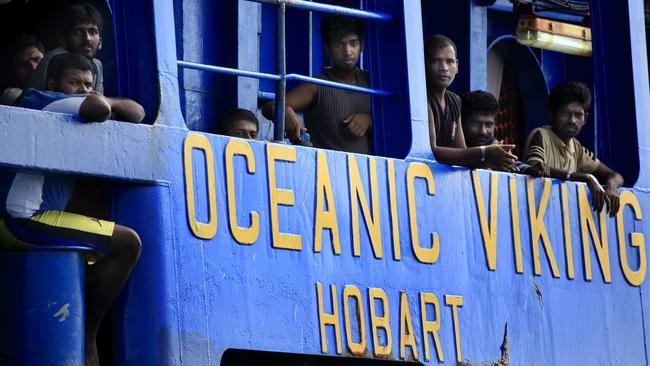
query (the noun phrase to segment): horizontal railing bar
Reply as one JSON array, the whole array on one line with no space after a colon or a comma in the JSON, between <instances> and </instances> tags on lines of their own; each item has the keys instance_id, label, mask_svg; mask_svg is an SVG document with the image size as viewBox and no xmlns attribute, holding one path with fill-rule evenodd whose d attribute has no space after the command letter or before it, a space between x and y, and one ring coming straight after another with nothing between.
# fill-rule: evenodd
<instances>
[{"instance_id":1,"label":"horizontal railing bar","mask_svg":"<svg viewBox=\"0 0 650 366\"><path fill-rule=\"evenodd\" d=\"M259 99L268 100L274 100L275 98L275 93L269 92L259 91L258 93L258 97Z\"/></svg>"},{"instance_id":2,"label":"horizontal railing bar","mask_svg":"<svg viewBox=\"0 0 650 366\"><path fill-rule=\"evenodd\" d=\"M298 81L312 84L319 85L366 94L380 96L393 96L392 93L382 90L363 87L335 82L297 74L286 74L286 81ZM239 76L249 77L259 79L264 79L276 81L281 80L278 75L249 71L235 69L223 67L196 63L178 60L178 65L182 67L218 73Z\"/></svg>"},{"instance_id":3,"label":"horizontal railing bar","mask_svg":"<svg viewBox=\"0 0 650 366\"><path fill-rule=\"evenodd\" d=\"M361 87L353 85L345 84L322 79L315 78L297 74L287 74L286 78L288 82L289 81L299 81L306 82L312 84L326 86L344 90L354 91L360 93L381 96L393 96L393 94L389 92L383 90Z\"/></svg>"},{"instance_id":4,"label":"horizontal railing bar","mask_svg":"<svg viewBox=\"0 0 650 366\"><path fill-rule=\"evenodd\" d=\"M364 10L354 9L336 5L325 4L301 0L285 0L286 6L299 9L319 12L336 14L371 20L383 21L387 22L393 20L392 15L378 12L373 12ZM277 5L280 0L247 0L249 1Z\"/></svg>"},{"instance_id":5,"label":"horizontal railing bar","mask_svg":"<svg viewBox=\"0 0 650 366\"><path fill-rule=\"evenodd\" d=\"M277 75L236 69L218 66L209 65L177 60L178 66L186 68L212 72L231 75L261 79L279 81L280 77Z\"/></svg>"}]
</instances>

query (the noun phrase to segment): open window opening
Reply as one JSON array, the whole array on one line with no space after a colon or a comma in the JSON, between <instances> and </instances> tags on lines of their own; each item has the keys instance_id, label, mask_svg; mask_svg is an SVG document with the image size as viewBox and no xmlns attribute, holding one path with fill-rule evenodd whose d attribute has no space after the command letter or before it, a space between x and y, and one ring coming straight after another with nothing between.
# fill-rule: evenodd
<instances>
[{"instance_id":1,"label":"open window opening","mask_svg":"<svg viewBox=\"0 0 650 366\"><path fill-rule=\"evenodd\" d=\"M365 18L343 13L344 19L333 20L333 15L327 12L309 11L311 9L288 8L285 23L285 49L278 45L277 6L262 5L262 31L260 40L261 70L273 74L278 68L279 53L285 52L287 81L286 86L286 98L287 106L285 124L295 123L294 112L297 116L297 121L306 131L300 134L299 141L287 129L287 137L294 143L306 146L312 145L327 149L368 154L373 154L372 107L372 96L364 93L355 93L349 90L315 84L316 79L336 83L341 87L353 86L369 89L370 85L369 73L366 67L368 55L363 49L368 46L367 29L370 23ZM276 101L277 82L267 80L260 83L260 106L265 113L264 124L268 126L268 139L274 138L271 127L278 116L272 116L268 106ZM321 1L321 4L352 10L364 10L363 1ZM370 124L361 132L348 129L345 123L352 116ZM337 48L339 44L346 48L344 57L353 58L354 65L343 65ZM297 76L317 78L310 81Z\"/></svg>"},{"instance_id":2,"label":"open window opening","mask_svg":"<svg viewBox=\"0 0 650 366\"><path fill-rule=\"evenodd\" d=\"M145 123L153 123L156 117L159 99L155 82L155 50L153 46L153 23L143 14L151 14L151 5L135 4L127 4L120 0L89 0L85 1L71 0L48 1L44 0L9 0L0 3L0 48L2 52L0 83L0 94L9 89L19 89L3 100L3 105L17 105L22 92L31 86L47 89L46 81L36 83L32 73L44 55L49 61L48 52L65 53L72 46L63 44L71 42L62 28L67 25L66 20L59 16L64 8L74 5L90 5L98 12L103 24L99 32L98 46L93 43L79 45L79 53L84 53L83 47L97 48L88 52L95 55L86 55L89 59L93 59L93 90L102 92L106 97L129 97L143 106L146 112ZM135 48L138 58L149 59L149 63L136 62ZM139 18L137 25L130 23L131 18ZM46 69L44 67L42 80L46 80ZM37 50L28 56L29 50Z\"/></svg>"},{"instance_id":3,"label":"open window opening","mask_svg":"<svg viewBox=\"0 0 650 366\"><path fill-rule=\"evenodd\" d=\"M632 65L628 61L623 65L611 58L613 46L618 55L630 55L630 26L627 6L577 0L571 9L564 9L569 5L542 0L535 2L511 2L455 3L440 11L443 1L421 0L424 38L437 34L444 34L455 42L458 67L454 81L446 88L460 95L475 90L487 91L497 99L499 104L493 141L516 144L518 148L514 151L521 158L525 158L524 150L528 135L533 129L551 124L552 118L549 114L549 94L559 85L569 81L585 84L592 97L592 102L583 115L585 119L574 138L594 156L588 165L593 168L600 162L622 174L627 185L633 184L638 174L638 148L636 144L636 131L632 82ZM628 137L619 139L634 142L621 146L614 136L623 136L623 129ZM470 19L466 27L457 27L457 19ZM629 118L620 118L620 105L628 105L624 112ZM551 33L540 25L555 26ZM636 156L629 160L624 156ZM627 28L621 31L620 24ZM623 120L630 121L621 126Z\"/></svg>"},{"instance_id":4,"label":"open window opening","mask_svg":"<svg viewBox=\"0 0 650 366\"><path fill-rule=\"evenodd\" d=\"M514 151L517 156L522 156L528 133L535 127L539 127L545 123L548 100L548 93L543 73L533 52L526 47L519 44L511 37L506 36L496 41L489 49L487 53L487 91L497 98L499 107L496 117L495 138L503 143L517 145Z\"/></svg>"},{"instance_id":5,"label":"open window opening","mask_svg":"<svg viewBox=\"0 0 650 366\"><path fill-rule=\"evenodd\" d=\"M189 129L238 137L223 130L224 113L235 108L245 109L255 114L259 121L258 139L279 141L285 138L280 124L274 125L271 120L285 120L273 114L285 115L284 108L263 107L270 101L285 95L277 85L284 85L284 90L291 92L296 85L314 85L361 96L366 99L364 103L353 103L355 110L339 118L332 113L316 113L319 117L337 120L329 130L339 135L350 132L352 137L365 140L373 139L369 149L354 149L362 143L350 143L351 147L324 143L320 132L312 128L313 137L300 133L297 125L305 125L302 118L292 118L287 139L305 146L302 142L310 140L315 146L335 150L369 154L405 156L409 146L405 137L411 132L407 125L396 134L383 133L386 113L383 98L393 96L393 103L402 107L390 109L396 114L409 115L408 106L397 98L398 94L407 95L405 62L392 65L387 69L398 70L392 76L405 78L388 81L385 72L379 76L379 58L400 48L405 56L401 19L402 6L397 4L377 4L364 1L324 1L307 5L287 3L284 21L278 21L278 4L264 1L250 0L233 4L217 3L206 7L182 1L175 2L175 11L177 34L177 54L179 61L180 100ZM328 45L323 44L319 30L324 17L333 13L346 16L363 24L371 36L362 34L358 42L363 51L359 53L353 80L328 79L322 75L316 78L331 62L326 52ZM377 33L387 29L382 35L395 40L382 51L374 50L377 42L371 43ZM355 121L354 114L363 114L363 129L346 129L348 121ZM315 97L299 109L310 107L317 102ZM258 32L250 32L250 24L258 24ZM207 35L198 40L194 31ZM401 144L397 143L395 135L402 136ZM285 37L278 37L278 32L284 31ZM278 39L285 39L284 45L279 45ZM394 83L400 88L390 88ZM369 69L370 73L366 73L361 69ZM358 104L368 105L362 109ZM284 70L277 65L286 65Z\"/></svg>"}]
</instances>

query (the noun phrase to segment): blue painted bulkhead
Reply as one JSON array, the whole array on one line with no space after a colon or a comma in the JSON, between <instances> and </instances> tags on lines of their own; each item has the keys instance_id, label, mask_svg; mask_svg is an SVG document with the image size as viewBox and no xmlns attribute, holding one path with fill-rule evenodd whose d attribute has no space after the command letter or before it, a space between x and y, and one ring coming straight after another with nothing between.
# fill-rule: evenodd
<instances>
[{"instance_id":1,"label":"blue painted bulkhead","mask_svg":"<svg viewBox=\"0 0 650 366\"><path fill-rule=\"evenodd\" d=\"M453 90L486 88L486 50L513 35L512 15L485 1L363 1L364 9L392 14L393 22L369 24L363 63L371 71L373 87L393 92L396 96L372 100L378 158L229 138L213 134L221 111L237 106L258 109L258 91L273 91L258 81L177 68L177 59L274 73L268 26L270 6L244 1L110 1L113 18L113 56L104 49L101 58L115 58L115 93L136 99L144 105L151 125L132 125L113 121L88 125L71 116L0 106L0 165L7 169L31 169L105 178L112 181L110 218L137 231L143 240L142 256L115 308L117 365L219 365L227 349L252 350L308 355L327 355L456 364L459 359L472 364L489 364L499 359L507 322L510 364L543 365L604 364L640 365L647 363L647 282L632 286L623 270L622 260L634 271L647 261L645 250L630 245L630 232L650 233L650 224L627 205L619 218L600 221L597 215L580 212L582 185L486 171L473 172L436 163L429 149L422 42L424 36L440 32L457 39L461 69ZM580 59L529 49L543 72L546 88L534 95L545 96L554 85L574 75L593 84L596 102L590 123L593 128L580 136L608 164L623 173L642 213L650 212L648 168L650 101L642 4L631 0L616 5L593 0L594 58ZM606 228L611 282L606 282L586 216L594 220L597 236ZM334 211L337 230L316 231L316 211ZM243 244L238 227L256 226L249 213L257 212L259 232L253 244ZM278 232L300 235L301 249L279 249ZM546 227L551 249L544 249L543 240L531 240L531 226ZM496 266L490 270L485 230L495 236ZM545 122L538 104L528 110L529 124ZM319 322L338 311L337 325L326 325L324 337ZM275 188L293 191L294 203L286 204ZM193 229L193 223L216 223L216 232ZM435 263L425 263L428 248L440 249ZM543 202L547 202L546 212L537 226L534 217ZM307 22L303 14L291 13L295 28ZM387 357L376 355L390 338L393 346ZM316 50L312 72L327 62ZM440 340L423 332L423 322L436 329ZM400 356L400 341L408 343L412 334L414 345ZM296 63L289 72L309 73L303 63ZM355 216L358 220L358 256L354 252ZM352 347L366 340L365 352L356 355ZM297 30L290 35L304 45L306 37ZM591 277L585 266L584 251L590 259ZM335 252L334 237L340 238L340 253ZM403 314L409 314L413 329L409 329ZM322 237L322 248L316 249L316 236ZM573 261L567 260L567 237ZM358 199L355 182L364 188ZM228 202L228 188L232 189L234 201ZM319 313L319 283L323 308ZM342 349L337 351L337 329ZM317 196L326 201L319 209ZM213 166L215 183L209 183ZM436 234L440 245L431 244ZM548 184L548 199L542 194Z\"/></svg>"}]
</instances>

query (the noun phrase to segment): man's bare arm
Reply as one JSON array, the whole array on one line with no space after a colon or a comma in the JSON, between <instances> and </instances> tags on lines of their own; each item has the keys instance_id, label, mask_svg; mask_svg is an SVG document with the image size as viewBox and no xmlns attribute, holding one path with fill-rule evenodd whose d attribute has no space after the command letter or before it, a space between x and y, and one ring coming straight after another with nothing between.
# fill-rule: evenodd
<instances>
[{"instance_id":1,"label":"man's bare arm","mask_svg":"<svg viewBox=\"0 0 650 366\"><path fill-rule=\"evenodd\" d=\"M614 171L602 162L600 162L593 174L601 181L605 181L605 190L609 198L609 215L613 217L619 211L620 203L618 189L620 187L624 184L624 179L618 172Z\"/></svg>"},{"instance_id":2,"label":"man's bare arm","mask_svg":"<svg viewBox=\"0 0 650 366\"><path fill-rule=\"evenodd\" d=\"M558 179L582 182L586 183L592 194L592 206L595 211L599 212L603 207L607 206L607 211L610 216L614 216L618 211L620 205L619 200L618 188L623 185L624 181L622 176L618 173L612 170L603 163L599 163L598 167L593 174L578 172L573 172L563 169L546 166L549 172L548 176ZM605 182L605 187L598 181Z\"/></svg>"},{"instance_id":3,"label":"man's bare arm","mask_svg":"<svg viewBox=\"0 0 650 366\"><path fill-rule=\"evenodd\" d=\"M125 98L108 98L98 93L94 93L87 96L82 103L79 110L79 115L91 122L102 122L110 118L114 118L119 120L136 123L141 122L145 115L143 107L133 100Z\"/></svg>"},{"instance_id":4,"label":"man's bare arm","mask_svg":"<svg viewBox=\"0 0 650 366\"><path fill-rule=\"evenodd\" d=\"M80 106L79 115L85 119L91 122L102 122L106 120L110 117L111 113L111 107L110 103L108 99L99 94L91 94L86 97Z\"/></svg>"},{"instance_id":5,"label":"man's bare arm","mask_svg":"<svg viewBox=\"0 0 650 366\"><path fill-rule=\"evenodd\" d=\"M460 165L472 168L481 168L492 167L511 172L517 172L518 170L514 163L517 157L509 152L514 148L514 145L491 145L485 146L485 158L483 162L481 161L483 154L480 147L465 148L447 147L438 147L436 141L435 123L433 113L431 107L427 104L428 112L429 138L432 151L437 161L449 165ZM463 140L464 147L464 137L461 129L460 136ZM455 140L459 138L458 132Z\"/></svg>"},{"instance_id":6,"label":"man's bare arm","mask_svg":"<svg viewBox=\"0 0 650 366\"><path fill-rule=\"evenodd\" d=\"M299 112L310 106L315 100L317 93L317 88L314 84L302 83L286 94L285 126L285 130L290 140L295 141L300 139L301 125L296 112ZM274 119L275 107L274 102L269 102L263 107L262 112L265 118L272 120Z\"/></svg>"},{"instance_id":7,"label":"man's bare arm","mask_svg":"<svg viewBox=\"0 0 650 366\"><path fill-rule=\"evenodd\" d=\"M144 109L141 105L134 101L130 99L126 98L111 98L107 98L111 106L112 115L114 115L115 119L122 121L137 123L141 122L145 118L145 113Z\"/></svg>"},{"instance_id":8,"label":"man's bare arm","mask_svg":"<svg viewBox=\"0 0 650 366\"><path fill-rule=\"evenodd\" d=\"M461 118L459 116L459 120L457 122L455 129L455 138L453 144L455 145L452 147L461 148L467 148L466 144L463 131Z\"/></svg>"}]
</instances>

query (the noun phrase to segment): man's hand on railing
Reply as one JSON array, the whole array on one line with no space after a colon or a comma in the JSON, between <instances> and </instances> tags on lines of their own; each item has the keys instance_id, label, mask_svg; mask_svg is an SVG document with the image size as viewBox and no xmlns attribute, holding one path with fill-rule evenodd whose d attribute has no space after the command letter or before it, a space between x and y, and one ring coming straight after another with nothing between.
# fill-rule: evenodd
<instances>
[{"instance_id":1,"label":"man's hand on railing","mask_svg":"<svg viewBox=\"0 0 650 366\"><path fill-rule=\"evenodd\" d=\"M298 117L293 108L287 106L285 112L285 123L284 127L287 138L292 142L300 141L300 136L302 131L306 131L306 128L302 126Z\"/></svg>"},{"instance_id":2,"label":"man's hand on railing","mask_svg":"<svg viewBox=\"0 0 650 366\"><path fill-rule=\"evenodd\" d=\"M544 162L540 161L535 161L531 162L525 173L535 177L546 177L550 176L550 168L548 164Z\"/></svg>"}]
</instances>

